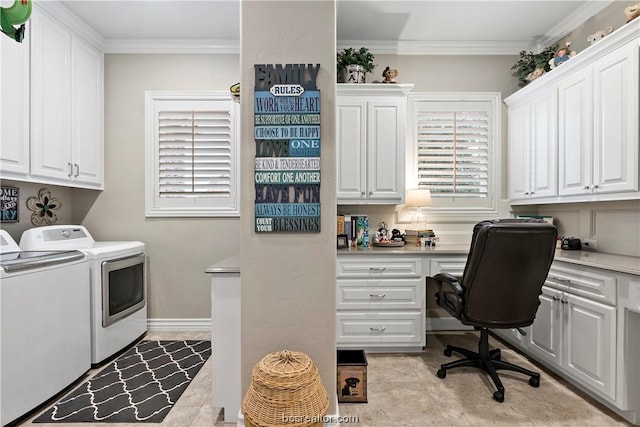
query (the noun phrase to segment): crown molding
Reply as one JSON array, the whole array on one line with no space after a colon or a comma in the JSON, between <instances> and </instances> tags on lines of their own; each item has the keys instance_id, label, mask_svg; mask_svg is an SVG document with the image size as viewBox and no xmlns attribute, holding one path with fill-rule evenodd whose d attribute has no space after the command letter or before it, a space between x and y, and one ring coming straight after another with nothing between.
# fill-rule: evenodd
<instances>
[{"instance_id":1,"label":"crown molding","mask_svg":"<svg viewBox=\"0 0 640 427\"><path fill-rule=\"evenodd\" d=\"M569 33L577 28L591 18L600 12L616 0L595 0L584 2L582 7L578 8L557 24L549 29L545 34L535 39L529 47L535 51L541 51L546 47L552 45L560 40Z\"/></svg>"},{"instance_id":2,"label":"crown molding","mask_svg":"<svg viewBox=\"0 0 640 427\"><path fill-rule=\"evenodd\" d=\"M64 25L70 30L99 50L103 51L105 40L102 36L80 19L66 7L56 1L41 1L39 2L33 2L34 7L43 12L51 18L58 21Z\"/></svg>"},{"instance_id":3,"label":"crown molding","mask_svg":"<svg viewBox=\"0 0 640 427\"><path fill-rule=\"evenodd\" d=\"M119 40L107 40L104 44L104 53L156 54L239 54L240 50L239 41L235 40L178 40L174 39L154 40L130 40L123 39Z\"/></svg>"}]
</instances>

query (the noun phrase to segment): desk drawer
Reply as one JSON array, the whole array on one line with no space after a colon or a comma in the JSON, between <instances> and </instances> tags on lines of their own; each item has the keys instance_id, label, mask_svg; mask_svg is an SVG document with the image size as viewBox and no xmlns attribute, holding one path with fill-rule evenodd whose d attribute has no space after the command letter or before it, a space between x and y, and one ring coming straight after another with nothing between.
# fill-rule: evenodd
<instances>
[{"instance_id":1,"label":"desk drawer","mask_svg":"<svg viewBox=\"0 0 640 427\"><path fill-rule=\"evenodd\" d=\"M395 259L394 258L369 256L363 257L357 257L350 256L337 259L337 278L350 277L362 277L366 278L385 277L421 277L422 273L421 260L417 258L407 258L403 257Z\"/></svg>"},{"instance_id":2,"label":"desk drawer","mask_svg":"<svg viewBox=\"0 0 640 427\"><path fill-rule=\"evenodd\" d=\"M425 287L421 279L402 279L350 279L337 281L337 308L342 310L347 309L365 310L394 309L421 309L425 296Z\"/></svg>"},{"instance_id":3,"label":"desk drawer","mask_svg":"<svg viewBox=\"0 0 640 427\"><path fill-rule=\"evenodd\" d=\"M430 276L433 276L439 273L444 272L457 276L459 281L463 274L467 259L467 255L463 256L445 257L432 258L430 261Z\"/></svg>"},{"instance_id":4,"label":"desk drawer","mask_svg":"<svg viewBox=\"0 0 640 427\"><path fill-rule=\"evenodd\" d=\"M590 298L596 301L612 304L616 304L616 277L613 275L609 275L604 271L599 269L597 270L582 266L574 266L556 262L552 265L547 278L546 284L552 287Z\"/></svg>"},{"instance_id":5,"label":"desk drawer","mask_svg":"<svg viewBox=\"0 0 640 427\"><path fill-rule=\"evenodd\" d=\"M422 324L420 310L411 312L337 312L337 344L365 344L373 346L396 345L422 345L425 333Z\"/></svg>"}]
</instances>

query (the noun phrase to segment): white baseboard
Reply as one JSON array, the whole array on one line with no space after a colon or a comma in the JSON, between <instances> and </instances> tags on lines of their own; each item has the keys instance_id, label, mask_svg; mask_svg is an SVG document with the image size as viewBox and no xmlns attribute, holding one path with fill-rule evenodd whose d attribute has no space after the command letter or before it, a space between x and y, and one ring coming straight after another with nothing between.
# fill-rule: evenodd
<instances>
[{"instance_id":1,"label":"white baseboard","mask_svg":"<svg viewBox=\"0 0 640 427\"><path fill-rule=\"evenodd\" d=\"M171 332L194 331L211 331L211 318L175 319L167 318L169 319L154 318L147 321L149 332ZM463 324L454 317L438 318L428 318L426 320L426 331L444 331L469 330L474 328Z\"/></svg>"},{"instance_id":2,"label":"white baseboard","mask_svg":"<svg viewBox=\"0 0 640 427\"><path fill-rule=\"evenodd\" d=\"M426 318L426 332L437 331L448 331L469 330L473 330L473 326L464 325L457 319L453 317L449 317L445 318Z\"/></svg>"},{"instance_id":3,"label":"white baseboard","mask_svg":"<svg viewBox=\"0 0 640 427\"><path fill-rule=\"evenodd\" d=\"M175 319L167 319L155 318L147 320L147 325L149 332L172 332L195 331L211 331L211 318Z\"/></svg>"}]
</instances>

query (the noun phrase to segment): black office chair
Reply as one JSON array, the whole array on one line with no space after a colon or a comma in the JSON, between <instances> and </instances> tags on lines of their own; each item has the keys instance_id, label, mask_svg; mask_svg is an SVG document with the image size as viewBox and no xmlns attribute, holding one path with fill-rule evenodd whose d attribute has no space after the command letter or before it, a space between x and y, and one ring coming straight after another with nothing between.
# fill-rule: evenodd
<instances>
[{"instance_id":1,"label":"black office chair","mask_svg":"<svg viewBox=\"0 0 640 427\"><path fill-rule=\"evenodd\" d=\"M539 388L540 374L501 360L500 349L489 350L488 339L488 328L521 328L532 324L539 305L539 296L554 256L557 234L556 227L541 220L507 220L480 221L474 228L471 245L463 275L460 281L454 276L445 272L426 279L437 284L436 302L465 325L470 325L480 331L479 348L477 353L466 349L447 345L444 354L449 357L454 350L467 358L441 365L437 377L445 378L447 370L458 367L469 366L481 369L491 377L497 389L493 396L496 401L504 402L505 390L495 370L502 369L519 372L529 376L529 385Z\"/></svg>"}]
</instances>

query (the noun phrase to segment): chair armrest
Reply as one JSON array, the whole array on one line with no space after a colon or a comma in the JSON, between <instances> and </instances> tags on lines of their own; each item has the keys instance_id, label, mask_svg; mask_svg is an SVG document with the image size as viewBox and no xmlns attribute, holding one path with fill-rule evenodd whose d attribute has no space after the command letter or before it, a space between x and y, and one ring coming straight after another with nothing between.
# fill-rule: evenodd
<instances>
[{"instance_id":1,"label":"chair armrest","mask_svg":"<svg viewBox=\"0 0 640 427\"><path fill-rule=\"evenodd\" d=\"M457 318L462 313L464 289L456 277L449 273L443 272L435 275L430 279L435 281L438 287L438 291L436 295L436 302L444 308L451 314Z\"/></svg>"},{"instance_id":2,"label":"chair armrest","mask_svg":"<svg viewBox=\"0 0 640 427\"><path fill-rule=\"evenodd\" d=\"M458 281L458 278L450 273L443 272L435 275L432 279L436 280L439 286L444 282L448 284L453 287L457 294L461 296L464 292L464 290Z\"/></svg>"}]
</instances>

